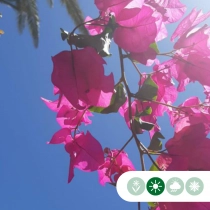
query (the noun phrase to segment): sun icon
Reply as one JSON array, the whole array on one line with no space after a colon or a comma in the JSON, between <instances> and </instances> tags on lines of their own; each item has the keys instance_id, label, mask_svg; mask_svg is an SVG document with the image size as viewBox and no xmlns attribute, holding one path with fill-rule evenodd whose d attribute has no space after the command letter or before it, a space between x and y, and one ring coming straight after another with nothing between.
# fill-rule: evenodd
<instances>
[{"instance_id":1,"label":"sun icon","mask_svg":"<svg viewBox=\"0 0 210 210\"><path fill-rule=\"evenodd\" d=\"M147 183L147 191L152 195L159 195L163 192L165 188L165 184L164 184L163 180L157 177L153 177L155 178L151 178Z\"/></svg>"}]
</instances>

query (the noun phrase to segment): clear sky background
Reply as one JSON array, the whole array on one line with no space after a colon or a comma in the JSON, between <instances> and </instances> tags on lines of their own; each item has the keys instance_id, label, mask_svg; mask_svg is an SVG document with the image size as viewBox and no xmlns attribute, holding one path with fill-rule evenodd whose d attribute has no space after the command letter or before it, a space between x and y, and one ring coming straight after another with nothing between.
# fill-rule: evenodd
<instances>
[{"instance_id":1,"label":"clear sky background","mask_svg":"<svg viewBox=\"0 0 210 210\"><path fill-rule=\"evenodd\" d=\"M4 5L0 4L0 11L4 17L0 19L0 29L4 30L5 34L0 37L0 91L1 95L0 104L0 204L0 210L65 210L88 209L98 209L102 210L113 209L124 209L126 210L137 209L137 204L123 201L118 195L115 188L107 184L105 187L99 185L97 172L90 173L82 172L75 168L75 176L72 182L67 185L67 181L69 162L69 156L65 151L63 145L47 145L46 142L50 140L53 134L60 128L55 119L56 114L49 110L40 99L41 96L52 100L56 99L53 94L51 80L52 65L51 56L53 56L61 51L70 49L67 43L62 41L60 37L60 27L70 31L74 28L73 23L67 13L65 8L61 6L60 2L55 0L54 8L50 9L45 0L39 0L38 5L41 22L39 49L33 47L32 39L27 28L26 28L21 36L18 32L16 21L16 13L10 8ZM94 137L100 141L103 147L109 147L112 149L120 149L124 143L128 140L131 134L122 117L117 113L109 115L99 115L95 114L92 118L92 124L81 129L90 131ZM110 72L114 72L116 82L118 81L120 68L117 49L115 43L110 52L113 54L112 58L107 58L106 75ZM188 6L187 14L194 6L206 12L210 9L210 4L209 0L200 0L198 1L186 0L181 1ZM92 1L79 0L79 2L85 14L97 18L98 12ZM126 72L128 76L128 80L132 90L137 90L137 85L138 79L132 65L128 62L126 65ZM139 156L133 141L131 144L125 149L138 171L140 169ZM162 128L162 134L167 138L164 142L173 136L173 129L170 127L168 117L165 115L164 119L160 119L159 122ZM203 89L196 83L187 87L188 96L196 95L204 99ZM170 51L172 46L167 39L159 44L161 51ZM139 137L147 146L149 143L149 136L146 134ZM176 104L180 104L187 96L186 94L180 94ZM177 24L173 24L170 28L170 35ZM146 210L148 205L143 204L141 209ZM147 161L147 170L151 166L151 162Z\"/></svg>"}]
</instances>

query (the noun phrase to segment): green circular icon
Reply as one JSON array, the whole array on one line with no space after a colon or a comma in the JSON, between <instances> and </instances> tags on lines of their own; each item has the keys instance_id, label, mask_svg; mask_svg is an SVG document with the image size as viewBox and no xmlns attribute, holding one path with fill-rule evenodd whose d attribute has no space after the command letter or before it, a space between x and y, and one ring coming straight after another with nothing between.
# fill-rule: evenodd
<instances>
[{"instance_id":1,"label":"green circular icon","mask_svg":"<svg viewBox=\"0 0 210 210\"><path fill-rule=\"evenodd\" d=\"M140 178L139 177L135 177L131 179L130 179L127 184L127 188L130 194L135 195L139 195L143 193L145 189L145 185L144 181Z\"/></svg>"},{"instance_id":2,"label":"green circular icon","mask_svg":"<svg viewBox=\"0 0 210 210\"><path fill-rule=\"evenodd\" d=\"M169 194L174 195L178 195L182 193L184 189L184 183L180 178L174 177L172 178L171 178L167 181L166 186L166 188Z\"/></svg>"},{"instance_id":3,"label":"green circular icon","mask_svg":"<svg viewBox=\"0 0 210 210\"><path fill-rule=\"evenodd\" d=\"M157 196L155 195L160 195L164 190L165 189L165 185L163 180L157 177L154 177L150 179L149 180L147 183L147 191L152 195Z\"/></svg>"},{"instance_id":4,"label":"green circular icon","mask_svg":"<svg viewBox=\"0 0 210 210\"><path fill-rule=\"evenodd\" d=\"M198 195L202 192L204 188L204 184L203 184L202 180L196 177L193 177L191 178L186 182L185 187L187 192L191 195Z\"/></svg>"}]
</instances>

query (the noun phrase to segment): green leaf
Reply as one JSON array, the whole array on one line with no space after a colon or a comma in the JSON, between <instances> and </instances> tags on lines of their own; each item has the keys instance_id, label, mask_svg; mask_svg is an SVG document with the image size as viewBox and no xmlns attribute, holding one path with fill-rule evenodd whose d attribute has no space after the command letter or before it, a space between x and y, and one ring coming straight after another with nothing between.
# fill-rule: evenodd
<instances>
[{"instance_id":1,"label":"green leaf","mask_svg":"<svg viewBox=\"0 0 210 210\"><path fill-rule=\"evenodd\" d=\"M92 112L101 113L102 113L102 111L106 108L102 107L97 107L93 106L88 109Z\"/></svg>"},{"instance_id":2,"label":"green leaf","mask_svg":"<svg viewBox=\"0 0 210 210\"><path fill-rule=\"evenodd\" d=\"M123 85L120 83L115 89L115 93L113 95L109 106L105 108L101 107L95 107L93 106L89 108L90 111L103 114L113 113L118 112L118 110L126 101L126 93Z\"/></svg>"},{"instance_id":3,"label":"green leaf","mask_svg":"<svg viewBox=\"0 0 210 210\"><path fill-rule=\"evenodd\" d=\"M147 106L144 111L143 111L140 113L136 113L135 116L138 117L150 115L152 112L152 108L148 106Z\"/></svg>"},{"instance_id":4,"label":"green leaf","mask_svg":"<svg viewBox=\"0 0 210 210\"><path fill-rule=\"evenodd\" d=\"M158 139L154 139L156 140L151 140L150 144L148 148L150 150L154 151L158 151L162 149L162 142Z\"/></svg>"},{"instance_id":5,"label":"green leaf","mask_svg":"<svg viewBox=\"0 0 210 210\"><path fill-rule=\"evenodd\" d=\"M149 170L150 171L159 171L159 170L153 163Z\"/></svg>"},{"instance_id":6,"label":"green leaf","mask_svg":"<svg viewBox=\"0 0 210 210\"><path fill-rule=\"evenodd\" d=\"M140 89L135 95L139 100L156 100L157 96L158 87L156 83L154 82L150 76L148 76L148 77L145 81Z\"/></svg>"},{"instance_id":7,"label":"green leaf","mask_svg":"<svg viewBox=\"0 0 210 210\"><path fill-rule=\"evenodd\" d=\"M133 121L134 125L133 126L135 127L133 127L136 133L142 133L141 130L142 129L149 131L149 130L153 129L154 125L155 124L148 122L144 121L139 117L149 115L152 113L152 108L148 106L143 112L139 113L138 112L136 107L136 111L134 119L136 120Z\"/></svg>"},{"instance_id":8,"label":"green leaf","mask_svg":"<svg viewBox=\"0 0 210 210\"><path fill-rule=\"evenodd\" d=\"M133 131L137 134L142 134L143 132L141 128L140 127L139 119L138 118L134 118L136 119L134 120L132 125Z\"/></svg>"},{"instance_id":9,"label":"green leaf","mask_svg":"<svg viewBox=\"0 0 210 210\"><path fill-rule=\"evenodd\" d=\"M162 149L162 143L160 139L159 141L159 138L164 139L164 137L160 132L156 132L153 136L152 138L149 146L148 149L154 151L158 151Z\"/></svg>"},{"instance_id":10,"label":"green leaf","mask_svg":"<svg viewBox=\"0 0 210 210\"><path fill-rule=\"evenodd\" d=\"M160 52L158 48L158 46L156 42L155 42L151 44L150 43L150 47L151 49L152 47L153 51L154 49L157 54Z\"/></svg>"},{"instance_id":11,"label":"green leaf","mask_svg":"<svg viewBox=\"0 0 210 210\"><path fill-rule=\"evenodd\" d=\"M153 129L154 125L155 124L143 121L140 117L139 120L139 127L142 129L149 131L152 129Z\"/></svg>"}]
</instances>

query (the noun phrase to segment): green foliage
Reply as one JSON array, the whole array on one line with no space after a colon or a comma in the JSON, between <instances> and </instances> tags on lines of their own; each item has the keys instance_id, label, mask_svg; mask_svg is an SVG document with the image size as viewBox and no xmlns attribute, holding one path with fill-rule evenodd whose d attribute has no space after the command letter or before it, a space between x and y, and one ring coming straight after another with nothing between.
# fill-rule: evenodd
<instances>
[{"instance_id":1,"label":"green foliage","mask_svg":"<svg viewBox=\"0 0 210 210\"><path fill-rule=\"evenodd\" d=\"M138 126L142 129L149 131L152 129L153 129L154 125L155 124L144 121L140 118L139 118L138 122ZM137 121L136 118L135 121Z\"/></svg>"},{"instance_id":2,"label":"green foliage","mask_svg":"<svg viewBox=\"0 0 210 210\"><path fill-rule=\"evenodd\" d=\"M151 47L154 51L155 50L156 53L160 53L159 48L158 50L158 46L156 42L155 42L151 44L150 45L150 49Z\"/></svg>"},{"instance_id":3,"label":"green foliage","mask_svg":"<svg viewBox=\"0 0 210 210\"><path fill-rule=\"evenodd\" d=\"M149 107L144 108L146 109L140 113L136 113L135 116L136 117L146 116L151 114L152 112L152 108L148 106Z\"/></svg>"},{"instance_id":4,"label":"green foliage","mask_svg":"<svg viewBox=\"0 0 210 210\"><path fill-rule=\"evenodd\" d=\"M148 149L154 151L158 151L162 149L162 141L159 139L165 139L163 135L159 132L156 132L153 136L152 138L149 146Z\"/></svg>"},{"instance_id":5,"label":"green foliage","mask_svg":"<svg viewBox=\"0 0 210 210\"><path fill-rule=\"evenodd\" d=\"M154 82L150 76L148 76L148 77L144 82L142 86L139 91L135 94L135 97L142 101L149 101L156 100L157 96L158 87L156 83Z\"/></svg>"}]
</instances>

